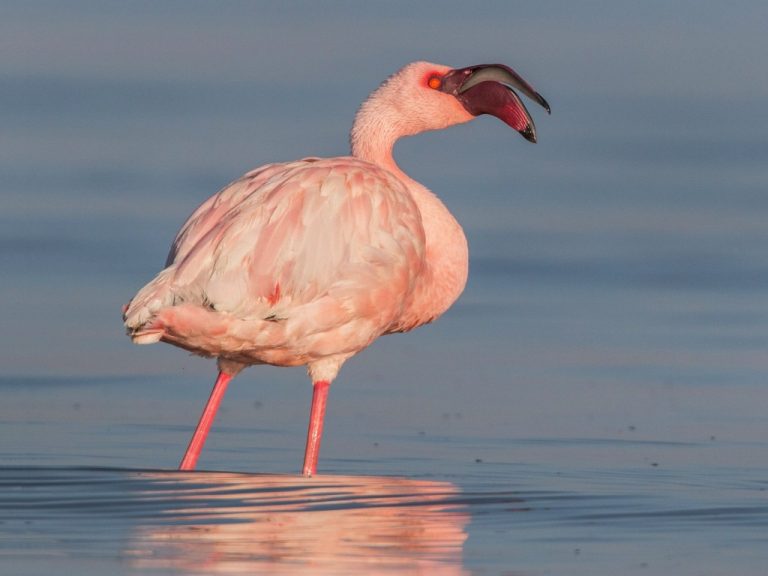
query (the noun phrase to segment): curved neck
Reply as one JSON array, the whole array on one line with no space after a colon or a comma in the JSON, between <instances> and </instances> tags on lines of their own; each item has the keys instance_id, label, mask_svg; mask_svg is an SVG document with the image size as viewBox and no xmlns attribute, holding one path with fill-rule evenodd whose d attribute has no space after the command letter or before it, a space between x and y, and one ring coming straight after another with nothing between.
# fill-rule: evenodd
<instances>
[{"instance_id":1,"label":"curved neck","mask_svg":"<svg viewBox=\"0 0 768 576\"><path fill-rule=\"evenodd\" d=\"M395 143L401 135L405 135L404 131L393 123L380 120L387 115L380 113L383 106L377 104L375 100L369 100L362 105L356 116L350 135L350 143L352 156L370 162L387 169L399 176L404 175L395 162L393 156L393 148Z\"/></svg>"},{"instance_id":2,"label":"curved neck","mask_svg":"<svg viewBox=\"0 0 768 576\"><path fill-rule=\"evenodd\" d=\"M466 283L468 271L468 248L466 238L460 225L439 198L424 186L411 178L400 169L392 155L394 144L398 138L397 126L360 120L365 106L356 119L351 135L352 156L373 163L390 171L406 186L421 213L426 242L426 259L427 269L422 282L415 287L413 301L403 319L403 325L396 329L408 329L436 318L449 308L462 292Z\"/></svg>"}]
</instances>

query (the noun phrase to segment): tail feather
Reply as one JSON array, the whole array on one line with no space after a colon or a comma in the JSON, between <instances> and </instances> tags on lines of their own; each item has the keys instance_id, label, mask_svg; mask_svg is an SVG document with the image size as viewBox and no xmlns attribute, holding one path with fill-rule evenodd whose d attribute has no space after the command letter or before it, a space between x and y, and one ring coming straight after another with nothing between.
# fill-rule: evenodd
<instances>
[{"instance_id":1,"label":"tail feather","mask_svg":"<svg viewBox=\"0 0 768 576\"><path fill-rule=\"evenodd\" d=\"M156 313L163 308L173 304L174 296L171 286L173 267L169 267L159 273L154 279L141 289L123 309L123 319L128 334L136 344L147 344L159 341L162 337L163 333L162 329L152 326L152 320Z\"/></svg>"}]
</instances>

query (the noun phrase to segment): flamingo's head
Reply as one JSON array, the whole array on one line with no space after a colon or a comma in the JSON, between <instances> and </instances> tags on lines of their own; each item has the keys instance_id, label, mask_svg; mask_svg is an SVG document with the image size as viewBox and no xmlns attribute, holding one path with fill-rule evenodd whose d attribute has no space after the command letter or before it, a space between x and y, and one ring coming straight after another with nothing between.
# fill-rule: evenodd
<instances>
[{"instance_id":1,"label":"flamingo's head","mask_svg":"<svg viewBox=\"0 0 768 576\"><path fill-rule=\"evenodd\" d=\"M466 122L482 114L490 114L502 120L521 133L526 140L536 143L536 129L530 114L514 89L518 90L550 112L549 103L511 67L500 64L480 64L463 68L453 68L429 62L413 62L393 75L370 97L361 110L385 124L397 124L401 135L414 134L428 130L434 130Z\"/></svg>"},{"instance_id":2,"label":"flamingo's head","mask_svg":"<svg viewBox=\"0 0 768 576\"><path fill-rule=\"evenodd\" d=\"M406 66L389 78L371 95L358 112L352 132L352 148L355 155L367 158L376 158L379 152L388 152L394 142L400 137L443 128L469 121L482 114L494 115L521 133L528 141L536 142L536 133L533 120L517 93L515 88L550 112L547 101L513 70L503 64L484 64L455 69L427 62L415 62Z\"/></svg>"}]
</instances>

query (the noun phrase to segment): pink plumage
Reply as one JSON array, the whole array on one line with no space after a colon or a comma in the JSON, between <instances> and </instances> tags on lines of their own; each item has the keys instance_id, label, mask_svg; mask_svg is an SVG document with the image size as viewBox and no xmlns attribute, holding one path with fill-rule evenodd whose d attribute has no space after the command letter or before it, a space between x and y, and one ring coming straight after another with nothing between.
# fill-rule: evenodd
<instances>
[{"instance_id":1,"label":"pink plumage","mask_svg":"<svg viewBox=\"0 0 768 576\"><path fill-rule=\"evenodd\" d=\"M456 70L421 61L404 67L371 95L358 112L352 130L352 157L312 158L260 167L230 184L199 207L177 234L163 271L136 294L123 312L128 335L137 343L167 342L201 355L218 358L220 374L180 468L193 469L229 380L246 366L256 364L287 366L306 365L315 388L303 474L315 474L328 389L343 363L383 334L410 330L440 316L458 298L466 283L468 263L467 244L461 227L435 195L403 173L394 162L391 149L399 137L470 121L477 114L490 113L513 125L529 140L536 141L533 123L511 85L549 109L546 101L513 71L503 65L483 65Z\"/></svg>"}]
</instances>

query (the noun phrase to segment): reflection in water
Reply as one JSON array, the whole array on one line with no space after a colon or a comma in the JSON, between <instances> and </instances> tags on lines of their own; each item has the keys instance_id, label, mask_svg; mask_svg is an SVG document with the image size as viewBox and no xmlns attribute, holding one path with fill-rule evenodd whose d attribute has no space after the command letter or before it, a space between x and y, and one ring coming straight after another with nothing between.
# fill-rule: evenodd
<instances>
[{"instance_id":1,"label":"reflection in water","mask_svg":"<svg viewBox=\"0 0 768 576\"><path fill-rule=\"evenodd\" d=\"M211 574L292 574L305 571L312 574L429 574L460 575L469 574L462 568L462 546L467 537L464 529L469 517L457 502L457 487L450 483L398 478L325 476L310 479L281 475L248 475L224 473L141 473L157 489L166 480L173 485L173 495L162 489L162 499L173 498L174 506L169 506L167 521L159 525L155 516L149 525L138 525L125 553L135 568ZM159 494L151 489L141 498L154 498Z\"/></svg>"}]
</instances>

